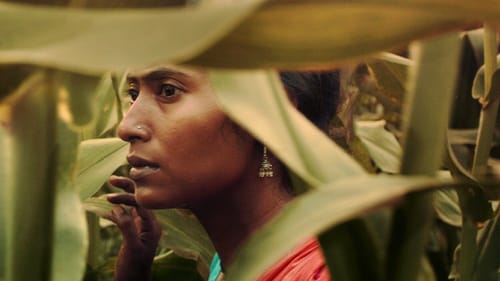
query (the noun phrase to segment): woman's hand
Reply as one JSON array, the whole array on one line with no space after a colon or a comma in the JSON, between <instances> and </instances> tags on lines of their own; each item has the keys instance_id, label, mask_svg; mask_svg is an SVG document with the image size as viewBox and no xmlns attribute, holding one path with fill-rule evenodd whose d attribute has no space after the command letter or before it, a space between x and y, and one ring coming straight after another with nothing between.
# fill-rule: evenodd
<instances>
[{"instance_id":1,"label":"woman's hand","mask_svg":"<svg viewBox=\"0 0 500 281\"><path fill-rule=\"evenodd\" d=\"M114 281L128 281L149 280L151 267L158 243L161 236L161 229L160 225L152 211L138 206L134 196L135 184L131 179L124 177L112 176L109 181L111 184L124 190L126 193L109 194L107 198L109 202L117 204L106 218L115 223L121 231L123 238L123 243L120 249L115 268Z\"/></svg>"}]
</instances>

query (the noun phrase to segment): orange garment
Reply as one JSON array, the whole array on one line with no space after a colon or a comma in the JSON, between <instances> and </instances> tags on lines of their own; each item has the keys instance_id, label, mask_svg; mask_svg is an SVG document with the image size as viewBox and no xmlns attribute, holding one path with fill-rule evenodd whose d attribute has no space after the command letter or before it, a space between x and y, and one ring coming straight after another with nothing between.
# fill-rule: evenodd
<instances>
[{"instance_id":1,"label":"orange garment","mask_svg":"<svg viewBox=\"0 0 500 281\"><path fill-rule=\"evenodd\" d=\"M258 279L258 281L331 281L328 269L325 262L321 249L316 239L310 239L300 247L296 249Z\"/></svg>"}]
</instances>

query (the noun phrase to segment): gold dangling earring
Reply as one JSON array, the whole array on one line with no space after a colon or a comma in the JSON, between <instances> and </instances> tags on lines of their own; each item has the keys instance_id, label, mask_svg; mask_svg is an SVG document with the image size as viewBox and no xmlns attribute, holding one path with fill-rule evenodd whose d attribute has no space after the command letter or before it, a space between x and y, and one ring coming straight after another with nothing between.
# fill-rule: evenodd
<instances>
[{"instance_id":1,"label":"gold dangling earring","mask_svg":"<svg viewBox=\"0 0 500 281\"><path fill-rule=\"evenodd\" d=\"M263 157L259 171L259 177L263 178L264 177L273 177L274 173L273 172L272 165L269 161L267 155L267 147L265 146L263 146Z\"/></svg>"}]
</instances>

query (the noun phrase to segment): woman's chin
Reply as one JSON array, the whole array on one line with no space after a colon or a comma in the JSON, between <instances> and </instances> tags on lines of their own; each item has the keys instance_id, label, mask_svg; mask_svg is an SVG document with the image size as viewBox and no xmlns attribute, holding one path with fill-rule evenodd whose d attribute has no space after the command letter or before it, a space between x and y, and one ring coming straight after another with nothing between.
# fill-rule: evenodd
<instances>
[{"instance_id":1,"label":"woman's chin","mask_svg":"<svg viewBox=\"0 0 500 281\"><path fill-rule=\"evenodd\" d=\"M142 207L149 209L158 209L173 208L167 204L168 200L165 200L165 196L163 196L157 192L154 191L154 189L145 187L141 187L141 188L136 189L135 194L136 203Z\"/></svg>"}]
</instances>

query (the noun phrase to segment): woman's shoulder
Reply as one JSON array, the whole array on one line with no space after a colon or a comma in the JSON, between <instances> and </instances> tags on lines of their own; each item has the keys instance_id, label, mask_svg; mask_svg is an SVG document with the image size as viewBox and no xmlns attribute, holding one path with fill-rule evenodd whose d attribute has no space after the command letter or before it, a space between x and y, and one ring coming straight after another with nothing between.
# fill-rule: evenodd
<instances>
[{"instance_id":1,"label":"woman's shoulder","mask_svg":"<svg viewBox=\"0 0 500 281\"><path fill-rule=\"evenodd\" d=\"M284 280L289 281L331 281L330 276L319 244L315 238L308 240L300 246L294 250L277 264L257 280L260 281L280 281Z\"/></svg>"}]
</instances>

